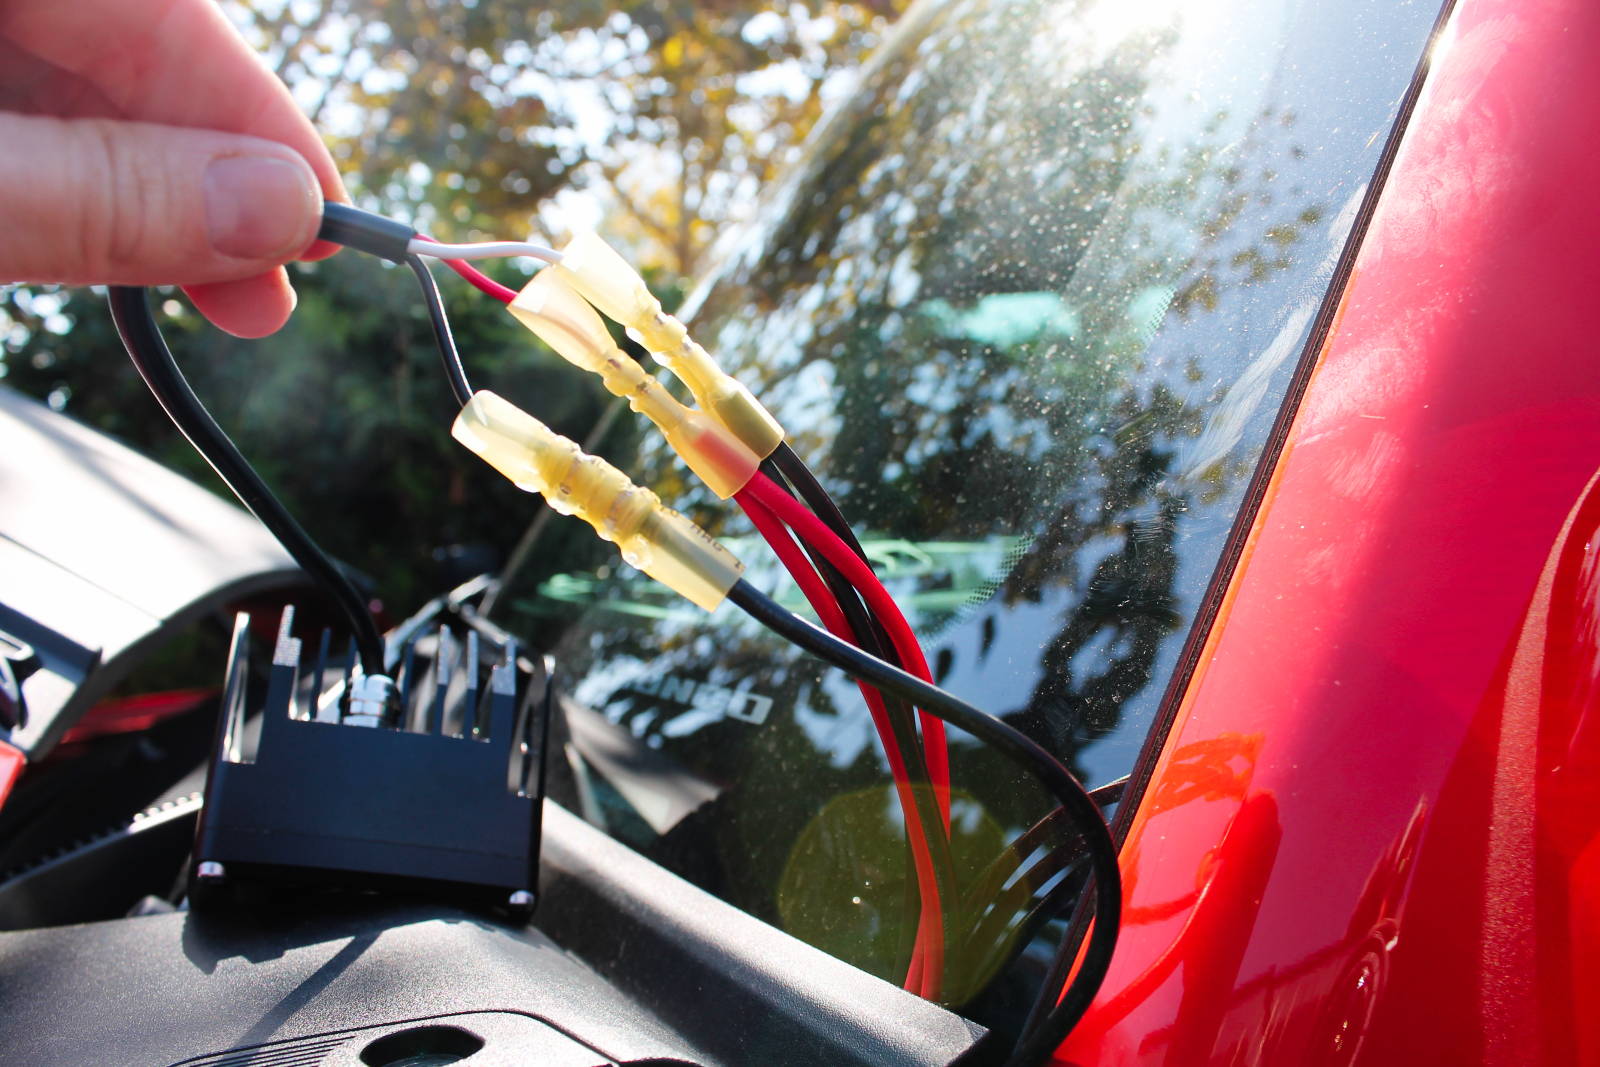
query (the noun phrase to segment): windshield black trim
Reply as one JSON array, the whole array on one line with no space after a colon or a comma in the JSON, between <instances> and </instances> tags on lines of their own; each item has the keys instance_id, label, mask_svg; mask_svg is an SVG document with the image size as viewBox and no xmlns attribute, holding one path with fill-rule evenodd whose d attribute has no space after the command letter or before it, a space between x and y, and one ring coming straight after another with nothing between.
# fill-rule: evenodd
<instances>
[{"instance_id":1,"label":"windshield black trim","mask_svg":"<svg viewBox=\"0 0 1600 1067\"><path fill-rule=\"evenodd\" d=\"M1339 258L1308 337L1299 356L1283 400L1225 542L1223 551L1200 603L1173 674L1162 697L1111 827L1119 847L1123 844L1159 760L1235 572L1288 439L1289 434L1340 307L1357 258L1431 68L1433 53L1456 8L1456 0L1444 0L1405 93ZM1081 939L1081 931L1074 930L1073 941Z\"/></svg>"}]
</instances>

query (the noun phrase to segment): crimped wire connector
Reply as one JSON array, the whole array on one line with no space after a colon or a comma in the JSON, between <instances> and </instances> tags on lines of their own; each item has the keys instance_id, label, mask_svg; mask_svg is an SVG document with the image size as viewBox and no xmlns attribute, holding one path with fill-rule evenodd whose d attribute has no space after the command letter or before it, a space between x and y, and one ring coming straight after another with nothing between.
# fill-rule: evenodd
<instances>
[{"instance_id":1,"label":"crimped wire connector","mask_svg":"<svg viewBox=\"0 0 1600 1067\"><path fill-rule=\"evenodd\" d=\"M348 709L343 721L345 725L375 727L384 725L389 722L398 694L396 683L388 676L362 673L358 671L352 679Z\"/></svg>"},{"instance_id":2,"label":"crimped wire connector","mask_svg":"<svg viewBox=\"0 0 1600 1067\"><path fill-rule=\"evenodd\" d=\"M721 369L712 357L689 337L683 323L665 313L640 276L596 234L580 234L561 251L561 261L553 268L602 313L628 328L631 334L688 387L700 407L735 435L760 458L768 457L784 440L784 430L768 410L744 386Z\"/></svg>"},{"instance_id":3,"label":"crimped wire connector","mask_svg":"<svg viewBox=\"0 0 1600 1067\"><path fill-rule=\"evenodd\" d=\"M743 573L743 564L690 520L663 505L654 493L631 482L624 474L600 458L584 453L575 443L551 430L540 421L492 392L478 391L452 425L452 435L524 490L542 493L555 511L584 519L602 538L618 545L624 560L708 611L715 610Z\"/></svg>"},{"instance_id":4,"label":"crimped wire connector","mask_svg":"<svg viewBox=\"0 0 1600 1067\"><path fill-rule=\"evenodd\" d=\"M572 364L599 375L607 391L627 400L632 410L652 420L684 462L720 497L726 500L745 486L757 471L761 459L719 422L679 402L651 374L617 348L599 315L559 272L547 269L536 275L508 306L508 311Z\"/></svg>"}]
</instances>

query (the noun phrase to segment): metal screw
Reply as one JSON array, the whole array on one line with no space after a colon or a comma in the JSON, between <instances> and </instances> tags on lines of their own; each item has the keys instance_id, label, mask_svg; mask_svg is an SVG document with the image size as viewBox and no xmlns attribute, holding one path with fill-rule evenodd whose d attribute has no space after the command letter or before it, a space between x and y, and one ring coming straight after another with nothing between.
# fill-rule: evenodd
<instances>
[{"instance_id":1,"label":"metal screw","mask_svg":"<svg viewBox=\"0 0 1600 1067\"><path fill-rule=\"evenodd\" d=\"M535 897L531 892L524 890L519 890L510 894L508 901L509 906L517 908L522 908L531 907L535 901Z\"/></svg>"},{"instance_id":2,"label":"metal screw","mask_svg":"<svg viewBox=\"0 0 1600 1067\"><path fill-rule=\"evenodd\" d=\"M208 880L220 880L224 878L226 873L222 863L215 861L202 861L197 865L196 872L197 879Z\"/></svg>"}]
</instances>

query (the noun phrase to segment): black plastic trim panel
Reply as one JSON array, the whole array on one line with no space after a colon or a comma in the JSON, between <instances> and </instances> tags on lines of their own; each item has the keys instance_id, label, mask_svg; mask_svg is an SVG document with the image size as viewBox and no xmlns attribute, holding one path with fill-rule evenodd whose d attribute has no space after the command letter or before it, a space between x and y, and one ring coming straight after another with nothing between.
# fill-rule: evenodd
<instances>
[{"instance_id":1,"label":"black plastic trim panel","mask_svg":"<svg viewBox=\"0 0 1600 1067\"><path fill-rule=\"evenodd\" d=\"M181 913L0 935L0 989L5 990L0 1025L0 1059L33 1067L80 1067L90 1064L162 1067L231 1050L250 1063L246 1050L370 1027L387 1027L446 1014L501 1011L537 1019L612 1062L706 1062L695 1047L537 932L513 930L452 909L433 906L374 905L361 910L250 920Z\"/></svg>"},{"instance_id":2,"label":"black plastic trim panel","mask_svg":"<svg viewBox=\"0 0 1600 1067\"><path fill-rule=\"evenodd\" d=\"M554 804L545 805L545 875L537 929L521 930L446 906L349 897L253 914L178 913L0 934L0 1060L42 1067L106 1063L159 1067L189 1061L267 1064L284 1059L332 1067L356 1045L335 1034L414 1025L445 1014L504 1013L536 1019L612 1064L670 1063L725 1067L944 1065L968 1055L984 1036L982 1028L804 944L717 899L626 848Z\"/></svg>"},{"instance_id":3,"label":"black plastic trim panel","mask_svg":"<svg viewBox=\"0 0 1600 1067\"><path fill-rule=\"evenodd\" d=\"M944 1065L971 1051L986 1032L980 1026L868 974L798 940L720 900L644 858L557 805L547 802L539 926L620 988L642 1001L723 1064Z\"/></svg>"}]
</instances>

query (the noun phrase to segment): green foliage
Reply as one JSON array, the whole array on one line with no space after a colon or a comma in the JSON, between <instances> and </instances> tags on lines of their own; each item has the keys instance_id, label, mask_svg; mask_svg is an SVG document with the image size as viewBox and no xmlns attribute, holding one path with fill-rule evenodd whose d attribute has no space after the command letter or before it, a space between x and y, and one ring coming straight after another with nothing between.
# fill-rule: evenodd
<instances>
[{"instance_id":1,"label":"green foliage","mask_svg":"<svg viewBox=\"0 0 1600 1067\"><path fill-rule=\"evenodd\" d=\"M524 230L550 194L571 185L587 185L621 214L607 225L650 261L680 274L692 274L722 223L746 215L759 187L791 153L818 116L829 78L858 63L900 5L892 0L763 5L699 4L682 0L576 1L557 5L429 0L233 0L225 8L325 131L359 198L392 212L413 213L444 237L500 229ZM547 226L563 229L562 221L545 212Z\"/></svg>"}]
</instances>

